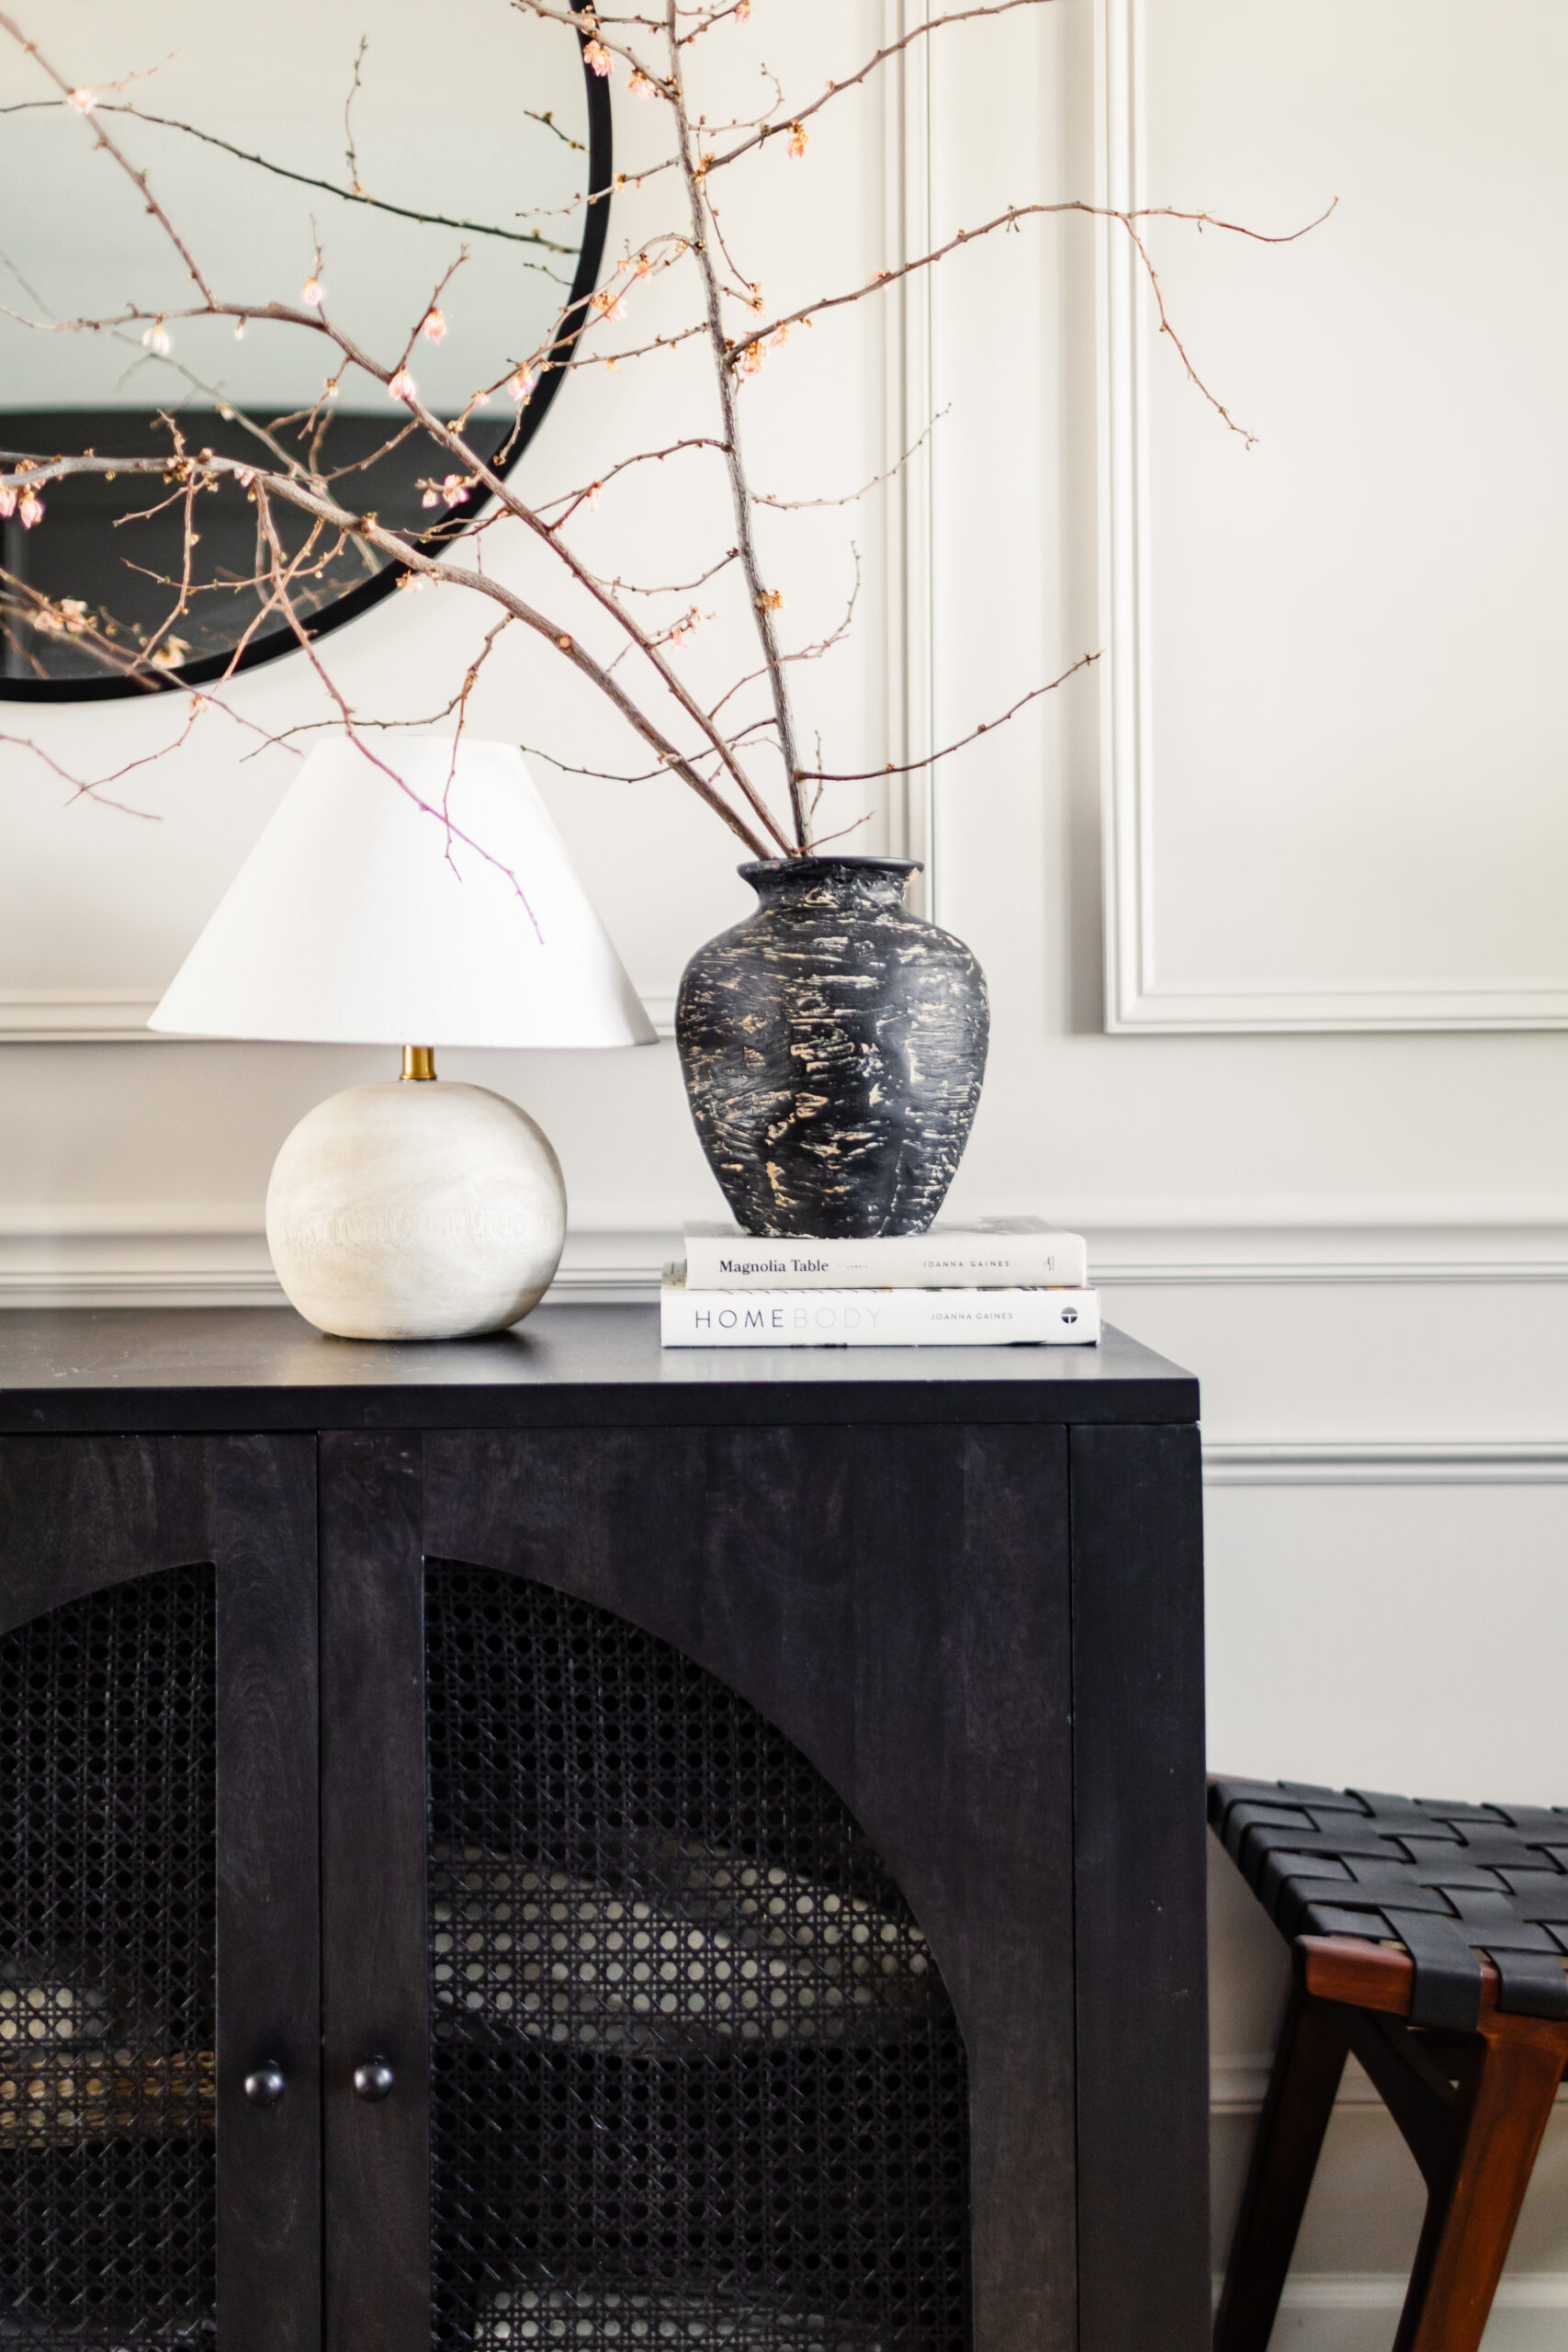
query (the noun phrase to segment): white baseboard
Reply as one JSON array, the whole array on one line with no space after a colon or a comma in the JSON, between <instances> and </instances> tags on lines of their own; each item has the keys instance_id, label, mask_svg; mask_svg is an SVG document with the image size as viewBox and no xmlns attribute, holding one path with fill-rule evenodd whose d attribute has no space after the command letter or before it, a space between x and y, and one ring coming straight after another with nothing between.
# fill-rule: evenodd
<instances>
[{"instance_id":1,"label":"white baseboard","mask_svg":"<svg viewBox=\"0 0 1568 2352\"><path fill-rule=\"evenodd\" d=\"M1387 2352L1409 2282L1404 2273L1296 2273L1287 2281L1269 2352ZM1568 2273L1537 2272L1506 2276L1497 2290L1483 2352L1561 2352L1568 2331Z\"/></svg>"},{"instance_id":2,"label":"white baseboard","mask_svg":"<svg viewBox=\"0 0 1568 2352\"><path fill-rule=\"evenodd\" d=\"M1272 2066L1272 2054L1266 2052L1213 2058L1210 2069L1210 2103L1212 2115L1257 2115L1262 2108ZM1383 2104L1374 2086L1353 2057L1348 2062L1336 2101L1337 2108L1376 2109ZM1567 2081L1558 2089L1557 2106L1568 2108L1568 2085Z\"/></svg>"}]
</instances>

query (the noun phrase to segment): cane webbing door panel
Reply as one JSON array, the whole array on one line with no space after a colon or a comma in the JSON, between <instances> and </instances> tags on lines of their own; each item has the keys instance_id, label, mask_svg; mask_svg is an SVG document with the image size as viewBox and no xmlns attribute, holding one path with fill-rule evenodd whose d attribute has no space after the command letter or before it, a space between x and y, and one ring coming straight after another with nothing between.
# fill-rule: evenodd
<instances>
[{"instance_id":1,"label":"cane webbing door panel","mask_svg":"<svg viewBox=\"0 0 1568 2352\"><path fill-rule=\"evenodd\" d=\"M313 1627L299 1603L311 1600L314 1503L309 1451L295 1441L17 1440L0 1442L0 2339L44 2352L307 2352L318 2341ZM244 2098L244 2076L267 2064L280 2069L284 2096L265 2112Z\"/></svg>"},{"instance_id":2,"label":"cane webbing door panel","mask_svg":"<svg viewBox=\"0 0 1568 2352\"><path fill-rule=\"evenodd\" d=\"M428 1951L434 1978L434 2310L454 2344L754 2346L761 2352L1040 2352L1076 2336L1073 1885L1066 1442L1056 1428L858 1426L429 1433L423 1456L430 1758ZM521 2202L485 2193L479 2153L502 2076L544 2180ZM862 1973L851 1954L874 1948L887 1965ZM658 1944L657 1994L637 1973ZM483 2231L502 2212L502 2257Z\"/></svg>"},{"instance_id":3,"label":"cane webbing door panel","mask_svg":"<svg viewBox=\"0 0 1568 2352\"><path fill-rule=\"evenodd\" d=\"M678 1651L606 1611L536 1582L458 1563L430 1561L425 1582L434 2341L478 2351L556 2343L603 2352L642 2344L767 2352L963 2352L968 2341L968 2091L962 2039L929 1947L871 1844L815 1768L763 1716Z\"/></svg>"},{"instance_id":4,"label":"cane webbing door panel","mask_svg":"<svg viewBox=\"0 0 1568 2352\"><path fill-rule=\"evenodd\" d=\"M0 1637L0 2327L41 2348L126 2337L161 2347L197 2344L215 2316L216 1671L213 1570L209 1565L159 1571L65 1605Z\"/></svg>"}]
</instances>

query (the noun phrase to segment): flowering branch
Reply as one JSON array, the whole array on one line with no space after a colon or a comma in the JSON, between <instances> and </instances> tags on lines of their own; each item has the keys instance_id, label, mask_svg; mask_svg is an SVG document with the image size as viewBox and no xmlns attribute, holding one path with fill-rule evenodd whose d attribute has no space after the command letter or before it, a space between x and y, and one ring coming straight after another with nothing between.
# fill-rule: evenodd
<instances>
[{"instance_id":1,"label":"flowering branch","mask_svg":"<svg viewBox=\"0 0 1568 2352\"><path fill-rule=\"evenodd\" d=\"M160 419L170 447L158 454L0 452L0 513L38 527L52 484L85 476L146 481L159 492L142 513L178 521L180 556L131 567L168 590L168 610L129 645L112 614L0 575L0 623L23 631L41 675L51 639L68 639L108 672L152 690L175 685L191 649L175 631L222 594L248 599L226 639L225 676L276 621L304 652L342 727L376 760L364 737L387 723L357 715L331 678L316 636L321 608L357 564L367 578L390 566L403 585L449 587L485 600L492 623L441 713L461 739L478 683L499 639L517 623L582 676L654 762L640 775L555 762L566 771L638 784L669 775L695 794L755 859L799 856L854 828L815 831L823 788L908 773L928 760L851 773L802 764L790 681L796 664L822 658L852 627L860 579L836 628L788 642L757 535L757 509L783 514L852 503L897 475L931 435L934 418L894 463L842 499L790 499L752 490L740 426L743 391L797 326L873 297L994 232L1017 233L1025 220L1075 214L1111 220L1133 241L1159 319L1190 380L1232 431L1244 433L1196 368L1171 320L1145 232L1159 218L1273 244L1293 242L1207 213L1162 205L1122 210L1078 200L1018 205L922 254L771 318L713 198L716 175L784 137L791 166L807 157L811 123L826 106L931 34L1050 0L988 0L931 17L876 51L853 74L792 109L773 80L770 104L751 119L715 126L694 102L687 75L694 43L751 15L751 0L654 0L651 15L512 0L524 13L572 32L590 74L667 108L671 152L636 174L638 187L666 170L678 175L685 217L626 254L600 286L559 302L541 340L443 414L418 390L418 352L447 333L443 303L459 309L463 251L441 273L397 348L374 352L348 333L325 298L320 245L298 300L230 300L104 120L122 114L221 149L250 166L405 219L570 254L540 232L452 220L369 196L361 184L353 127L364 44L344 114L348 185L312 177L187 124L73 87L4 11L0 29L27 51L131 186L185 268L197 299L158 311L134 301L101 318L23 318L36 333L119 336L166 360L184 321L308 331L325 356L323 389L287 417L254 419L172 361L247 439L243 459L203 446L176 413ZM538 502L507 473L536 389L544 378L592 366L612 370L696 339L705 343L717 409L713 426L615 458L592 480ZM721 464L734 526L693 579L637 582L589 559L584 526L611 484L637 469L660 481L675 457ZM743 604L761 660L728 687L691 682L684 645L705 615L689 599L713 581ZM248 500L255 514L254 556L198 567L197 500L206 492ZM349 373L392 404L375 447L328 465L333 404ZM696 316L620 343L612 332L640 287L674 270L694 289ZM487 563L488 535L504 522L540 553L564 599L523 597ZM931 759L948 759L1098 660L1089 653ZM431 518L377 512L377 469L395 457L412 484L397 494ZM517 424L499 426L486 405L504 390L515 402ZM457 841L445 800L428 809ZM581 203L604 204L612 188L591 187ZM86 797L102 788L67 778Z\"/></svg>"}]
</instances>

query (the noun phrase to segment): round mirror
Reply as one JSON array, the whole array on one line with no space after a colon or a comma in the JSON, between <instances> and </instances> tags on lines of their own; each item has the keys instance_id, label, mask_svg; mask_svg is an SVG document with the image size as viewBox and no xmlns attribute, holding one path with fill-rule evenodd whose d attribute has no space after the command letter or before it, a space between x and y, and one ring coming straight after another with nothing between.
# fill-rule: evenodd
<instances>
[{"instance_id":1,"label":"round mirror","mask_svg":"<svg viewBox=\"0 0 1568 2352\"><path fill-rule=\"evenodd\" d=\"M495 0L276 0L262 17L213 8L209 0L119 0L111 14L47 9L20 24L40 56L0 36L0 463L80 454L145 456L206 448L273 466L294 459L339 481L343 501L405 531L452 530L472 509L429 511L428 483L451 463L373 378L306 324L186 314L203 302L176 237L220 303L319 307L373 360L394 368L401 355L433 409L472 418L480 455L513 465L561 380L559 368L526 368L543 348L567 358L603 254L611 175L608 90L585 66L578 29ZM200 496L187 562L186 502L176 481L83 475L50 483L40 516L23 500L0 524L0 695L60 699L141 692L166 681L195 684L299 643L261 579L255 507L234 482ZM396 582L399 568L280 509L296 612L314 633L352 616ZM106 141L145 179L150 205Z\"/></svg>"}]
</instances>

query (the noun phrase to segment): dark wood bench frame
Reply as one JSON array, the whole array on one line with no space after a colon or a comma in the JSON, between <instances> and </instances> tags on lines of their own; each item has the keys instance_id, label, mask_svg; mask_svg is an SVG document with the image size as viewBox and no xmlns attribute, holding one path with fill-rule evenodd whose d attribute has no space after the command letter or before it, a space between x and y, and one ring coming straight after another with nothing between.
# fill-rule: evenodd
<instances>
[{"instance_id":1,"label":"dark wood bench frame","mask_svg":"<svg viewBox=\"0 0 1568 2352\"><path fill-rule=\"evenodd\" d=\"M1314 2176L1347 2058L1353 2052L1387 2105L1427 2184L1427 2210L1393 2352L1477 2352L1568 2053L1568 2022L1500 2011L1498 1971L1483 1960L1480 2020L1474 2033L1444 2032L1408 2024L1416 1971L1407 1951L1352 1938L1307 1936L1292 1944L1295 1980L1238 2219L1215 2334L1216 2352L1263 2352L1272 2330Z\"/></svg>"}]
</instances>

